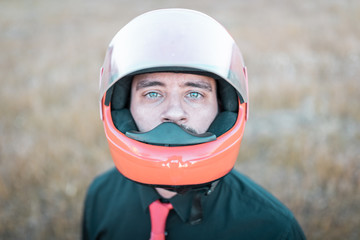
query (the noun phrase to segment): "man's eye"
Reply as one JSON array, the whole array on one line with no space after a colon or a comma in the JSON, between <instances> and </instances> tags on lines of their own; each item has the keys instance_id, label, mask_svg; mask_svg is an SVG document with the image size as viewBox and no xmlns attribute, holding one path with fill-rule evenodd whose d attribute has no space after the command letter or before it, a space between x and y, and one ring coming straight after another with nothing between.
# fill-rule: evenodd
<instances>
[{"instance_id":1,"label":"man's eye","mask_svg":"<svg viewBox=\"0 0 360 240\"><path fill-rule=\"evenodd\" d=\"M196 92L190 92L189 94L188 92L188 97L193 98L200 98L202 95L200 93Z\"/></svg>"},{"instance_id":2,"label":"man's eye","mask_svg":"<svg viewBox=\"0 0 360 240\"><path fill-rule=\"evenodd\" d=\"M160 94L156 92L150 92L145 95L146 96L149 98L156 98L160 96Z\"/></svg>"}]
</instances>

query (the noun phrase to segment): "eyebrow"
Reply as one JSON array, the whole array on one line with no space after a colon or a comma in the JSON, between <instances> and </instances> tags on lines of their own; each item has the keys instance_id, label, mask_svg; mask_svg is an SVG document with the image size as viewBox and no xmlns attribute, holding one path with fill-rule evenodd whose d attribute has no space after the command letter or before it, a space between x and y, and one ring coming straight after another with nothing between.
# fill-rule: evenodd
<instances>
[{"instance_id":1,"label":"eyebrow","mask_svg":"<svg viewBox=\"0 0 360 240\"><path fill-rule=\"evenodd\" d=\"M185 86L194 87L207 90L210 92L212 92L212 87L210 83L201 81L202 82L187 82L184 84Z\"/></svg>"},{"instance_id":2,"label":"eyebrow","mask_svg":"<svg viewBox=\"0 0 360 240\"><path fill-rule=\"evenodd\" d=\"M136 90L138 90L149 87L156 86L165 86L165 84L164 83L159 81L153 80L143 79L145 80L140 80L136 85ZM202 81L198 82L189 81L184 84L184 86L200 88L200 89L204 89L210 92L212 92L212 87L210 83Z\"/></svg>"},{"instance_id":3,"label":"eyebrow","mask_svg":"<svg viewBox=\"0 0 360 240\"><path fill-rule=\"evenodd\" d=\"M148 87L157 86L165 86L165 84L161 82L154 80L150 80L144 79L146 80L140 80L136 85L136 90L137 90Z\"/></svg>"}]
</instances>

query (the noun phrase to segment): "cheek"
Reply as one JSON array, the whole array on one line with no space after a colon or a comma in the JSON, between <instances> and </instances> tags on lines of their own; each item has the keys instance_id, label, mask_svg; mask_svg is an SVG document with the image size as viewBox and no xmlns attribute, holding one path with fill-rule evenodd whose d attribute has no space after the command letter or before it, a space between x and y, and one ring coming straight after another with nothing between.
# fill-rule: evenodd
<instances>
[{"instance_id":1,"label":"cheek","mask_svg":"<svg viewBox=\"0 0 360 240\"><path fill-rule=\"evenodd\" d=\"M144 132L149 131L155 127L158 123L158 117L154 111L149 107L133 107L131 104L130 110L134 120L137 126L139 131Z\"/></svg>"}]
</instances>

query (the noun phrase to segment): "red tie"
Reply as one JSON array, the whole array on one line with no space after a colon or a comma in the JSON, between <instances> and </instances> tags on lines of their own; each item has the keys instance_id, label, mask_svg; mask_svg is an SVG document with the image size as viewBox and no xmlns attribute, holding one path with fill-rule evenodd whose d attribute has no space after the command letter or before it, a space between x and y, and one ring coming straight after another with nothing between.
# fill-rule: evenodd
<instances>
[{"instance_id":1,"label":"red tie","mask_svg":"<svg viewBox=\"0 0 360 240\"><path fill-rule=\"evenodd\" d=\"M157 200L152 203L149 206L151 221L151 233L150 240L165 240L165 227L166 219L170 210L174 208L173 207L170 203L162 203L158 200Z\"/></svg>"}]
</instances>

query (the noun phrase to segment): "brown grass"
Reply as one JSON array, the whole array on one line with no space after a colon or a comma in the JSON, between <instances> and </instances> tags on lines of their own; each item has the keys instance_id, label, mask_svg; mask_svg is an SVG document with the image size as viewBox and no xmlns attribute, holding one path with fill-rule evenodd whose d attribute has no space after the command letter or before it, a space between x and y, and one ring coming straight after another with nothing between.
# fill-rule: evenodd
<instances>
[{"instance_id":1,"label":"brown grass","mask_svg":"<svg viewBox=\"0 0 360 240\"><path fill-rule=\"evenodd\" d=\"M236 168L268 189L288 206L295 214L309 239L360 239L360 233L360 126L360 85L359 81L360 71L360 3L354 0L344 1L267 1L263 0L247 1L166 1L60 1L56 2L40 0L31 2L6 0L1 3L0 71L0 239L75 239L79 237L84 194L88 185L94 176L112 166L98 112L98 71L103 59L106 47L114 34L130 19L148 10L167 7L185 7L204 11L222 22L233 35L242 50L248 67L250 84L250 115Z\"/></svg>"}]
</instances>

